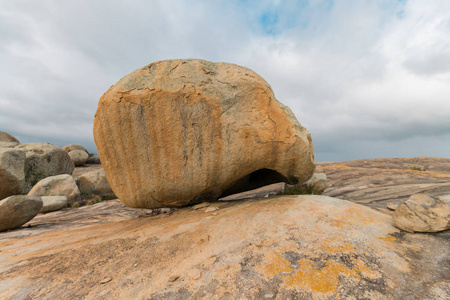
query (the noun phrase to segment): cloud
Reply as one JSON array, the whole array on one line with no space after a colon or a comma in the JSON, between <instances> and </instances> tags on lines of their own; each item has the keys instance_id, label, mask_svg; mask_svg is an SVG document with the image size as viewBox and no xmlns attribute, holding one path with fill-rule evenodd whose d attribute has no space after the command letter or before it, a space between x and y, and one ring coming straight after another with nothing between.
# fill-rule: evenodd
<instances>
[{"instance_id":1,"label":"cloud","mask_svg":"<svg viewBox=\"0 0 450 300\"><path fill-rule=\"evenodd\" d=\"M299 120L312 133L317 160L338 160L394 156L448 155L450 124L450 84L450 2L445 0L371 1L294 0L262 1L133 1L18 1L0 2L0 129L16 136L23 142L48 141L57 144L81 143L96 153L92 135L92 123L98 100L109 87L131 71L154 61L171 58L195 58L236 63L253 69L269 82L279 100L291 107Z\"/></svg>"}]
</instances>

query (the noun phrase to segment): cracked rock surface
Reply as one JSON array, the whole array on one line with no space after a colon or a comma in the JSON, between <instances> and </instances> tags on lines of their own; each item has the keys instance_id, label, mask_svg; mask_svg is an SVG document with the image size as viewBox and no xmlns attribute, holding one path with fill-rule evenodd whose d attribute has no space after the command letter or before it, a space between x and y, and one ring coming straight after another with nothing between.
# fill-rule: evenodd
<instances>
[{"instance_id":1,"label":"cracked rock surface","mask_svg":"<svg viewBox=\"0 0 450 300\"><path fill-rule=\"evenodd\" d=\"M131 207L149 208L166 207L177 207L199 202L281 181L293 184L307 181L314 174L315 162L310 133L299 124L291 110L277 101L269 84L251 69L227 63L215 63L199 60L188 59L160 61L141 68L124 77L100 98L94 122L94 138L108 181L114 192L123 203Z\"/></svg>"}]
</instances>

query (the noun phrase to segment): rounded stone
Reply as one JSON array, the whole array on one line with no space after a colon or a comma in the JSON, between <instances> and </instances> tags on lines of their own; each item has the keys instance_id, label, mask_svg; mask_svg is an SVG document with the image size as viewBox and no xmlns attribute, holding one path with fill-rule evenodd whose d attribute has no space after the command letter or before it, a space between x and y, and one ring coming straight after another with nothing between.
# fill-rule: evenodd
<instances>
[{"instance_id":1,"label":"rounded stone","mask_svg":"<svg viewBox=\"0 0 450 300\"><path fill-rule=\"evenodd\" d=\"M18 228L32 219L39 213L43 205L43 201L40 197L20 195L14 195L0 201L0 232L4 231Z\"/></svg>"},{"instance_id":2,"label":"rounded stone","mask_svg":"<svg viewBox=\"0 0 450 300\"><path fill-rule=\"evenodd\" d=\"M85 151L79 150L75 150L68 152L68 153L71 159L75 166L81 166L85 164L89 157L89 156Z\"/></svg>"},{"instance_id":3,"label":"rounded stone","mask_svg":"<svg viewBox=\"0 0 450 300\"><path fill-rule=\"evenodd\" d=\"M247 68L227 63L214 63L201 60L188 59L160 61L141 68L124 77L107 91L100 99L94 121L94 138L108 181L116 195L128 206L145 208L172 207L201 202L234 192L282 181L294 184L307 181L314 173L315 161L310 133L301 126L290 109L277 101L269 84L255 72Z\"/></svg>"}]
</instances>

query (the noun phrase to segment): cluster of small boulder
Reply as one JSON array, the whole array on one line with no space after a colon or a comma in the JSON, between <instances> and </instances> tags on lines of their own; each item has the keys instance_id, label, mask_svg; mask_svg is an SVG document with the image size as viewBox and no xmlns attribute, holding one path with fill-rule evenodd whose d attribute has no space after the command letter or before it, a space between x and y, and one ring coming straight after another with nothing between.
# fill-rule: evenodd
<instances>
[{"instance_id":1,"label":"cluster of small boulder","mask_svg":"<svg viewBox=\"0 0 450 300\"><path fill-rule=\"evenodd\" d=\"M69 145L60 147L47 143L30 143L22 144L10 134L0 131L0 231L18 228L33 218L39 213L45 213L61 209L79 200L82 194L112 194L112 191L106 179L103 169L85 173L75 178L71 176L76 166L81 166L87 163L99 163L98 158L91 159L87 150L80 145Z\"/></svg>"}]
</instances>

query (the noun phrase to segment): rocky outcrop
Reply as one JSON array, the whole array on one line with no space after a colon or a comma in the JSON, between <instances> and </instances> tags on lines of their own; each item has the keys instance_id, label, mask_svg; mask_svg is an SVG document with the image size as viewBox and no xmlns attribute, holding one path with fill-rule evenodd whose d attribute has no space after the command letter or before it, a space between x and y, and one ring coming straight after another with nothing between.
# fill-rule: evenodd
<instances>
[{"instance_id":1,"label":"rocky outcrop","mask_svg":"<svg viewBox=\"0 0 450 300\"><path fill-rule=\"evenodd\" d=\"M40 212L42 213L46 213L60 210L66 207L67 207L68 201L67 197L65 196L42 196L41 198L43 202L43 204L42 208Z\"/></svg>"},{"instance_id":2,"label":"rocky outcrop","mask_svg":"<svg viewBox=\"0 0 450 300\"><path fill-rule=\"evenodd\" d=\"M65 196L70 203L74 202L80 198L80 191L73 177L66 174L51 176L44 179L40 181L32 188L28 194L30 196Z\"/></svg>"},{"instance_id":3,"label":"rocky outcrop","mask_svg":"<svg viewBox=\"0 0 450 300\"><path fill-rule=\"evenodd\" d=\"M320 299L445 299L450 292L448 282L449 266L448 261L450 245L448 231L430 235L402 232L393 226L391 217L364 206L324 196L280 196L274 198L215 203L195 209L188 207L158 215L140 214L142 210L123 207L119 201L107 201L95 205L38 216L29 223L32 227L0 235L0 299L47 299L50 294L53 299Z\"/></svg>"},{"instance_id":4,"label":"rocky outcrop","mask_svg":"<svg viewBox=\"0 0 450 300\"><path fill-rule=\"evenodd\" d=\"M107 181L105 173L103 169L99 170L85 173L78 177L76 180L80 190L84 194L100 194L98 195L112 194L113 192L110 186Z\"/></svg>"},{"instance_id":5,"label":"rocky outcrop","mask_svg":"<svg viewBox=\"0 0 450 300\"><path fill-rule=\"evenodd\" d=\"M42 207L43 203L40 197L36 197L20 195L14 195L0 201L0 232L4 231L18 228L32 219L39 213Z\"/></svg>"},{"instance_id":6,"label":"rocky outcrop","mask_svg":"<svg viewBox=\"0 0 450 300\"><path fill-rule=\"evenodd\" d=\"M387 211L386 206L400 204L413 194L422 193L427 193L439 196L450 194L450 158L428 157L412 157L410 158L396 158L368 159L340 162L328 162L318 163L316 172L321 172L326 173L328 184L324 195L353 201L362 204L367 205L380 210Z\"/></svg>"},{"instance_id":7,"label":"rocky outcrop","mask_svg":"<svg viewBox=\"0 0 450 300\"><path fill-rule=\"evenodd\" d=\"M25 180L25 175L24 171L26 155L24 150L22 150L11 148L4 148L0 147L0 200L12 195L17 195L22 193L23 188Z\"/></svg>"},{"instance_id":8,"label":"rocky outcrop","mask_svg":"<svg viewBox=\"0 0 450 300\"><path fill-rule=\"evenodd\" d=\"M0 142L10 142L19 143L18 139L11 135L5 132L0 131Z\"/></svg>"},{"instance_id":9,"label":"rocky outcrop","mask_svg":"<svg viewBox=\"0 0 450 300\"><path fill-rule=\"evenodd\" d=\"M438 197L424 194L414 194L396 208L393 215L394 225L403 230L410 232L437 232L450 229L450 205Z\"/></svg>"},{"instance_id":10,"label":"rocky outcrop","mask_svg":"<svg viewBox=\"0 0 450 300\"><path fill-rule=\"evenodd\" d=\"M31 143L27 144L21 144L14 149L22 149L26 151L25 172L25 182L23 192L26 195L38 181L47 177L62 174L72 174L74 169L74 165L68 153L63 149L57 146L47 143Z\"/></svg>"},{"instance_id":11,"label":"rocky outcrop","mask_svg":"<svg viewBox=\"0 0 450 300\"><path fill-rule=\"evenodd\" d=\"M86 152L79 150L75 150L68 152L68 153L71 159L75 166L81 166L85 164L89 157L89 156Z\"/></svg>"},{"instance_id":12,"label":"rocky outcrop","mask_svg":"<svg viewBox=\"0 0 450 300\"><path fill-rule=\"evenodd\" d=\"M100 99L94 121L94 136L98 151L109 182L115 194L128 206L149 208L182 206L281 181L293 184L307 181L313 173L316 166L309 132L299 124L291 110L277 101L271 88L260 76L247 68L225 63L215 63L199 60L169 60L153 63L126 76L108 90Z\"/></svg>"}]
</instances>

